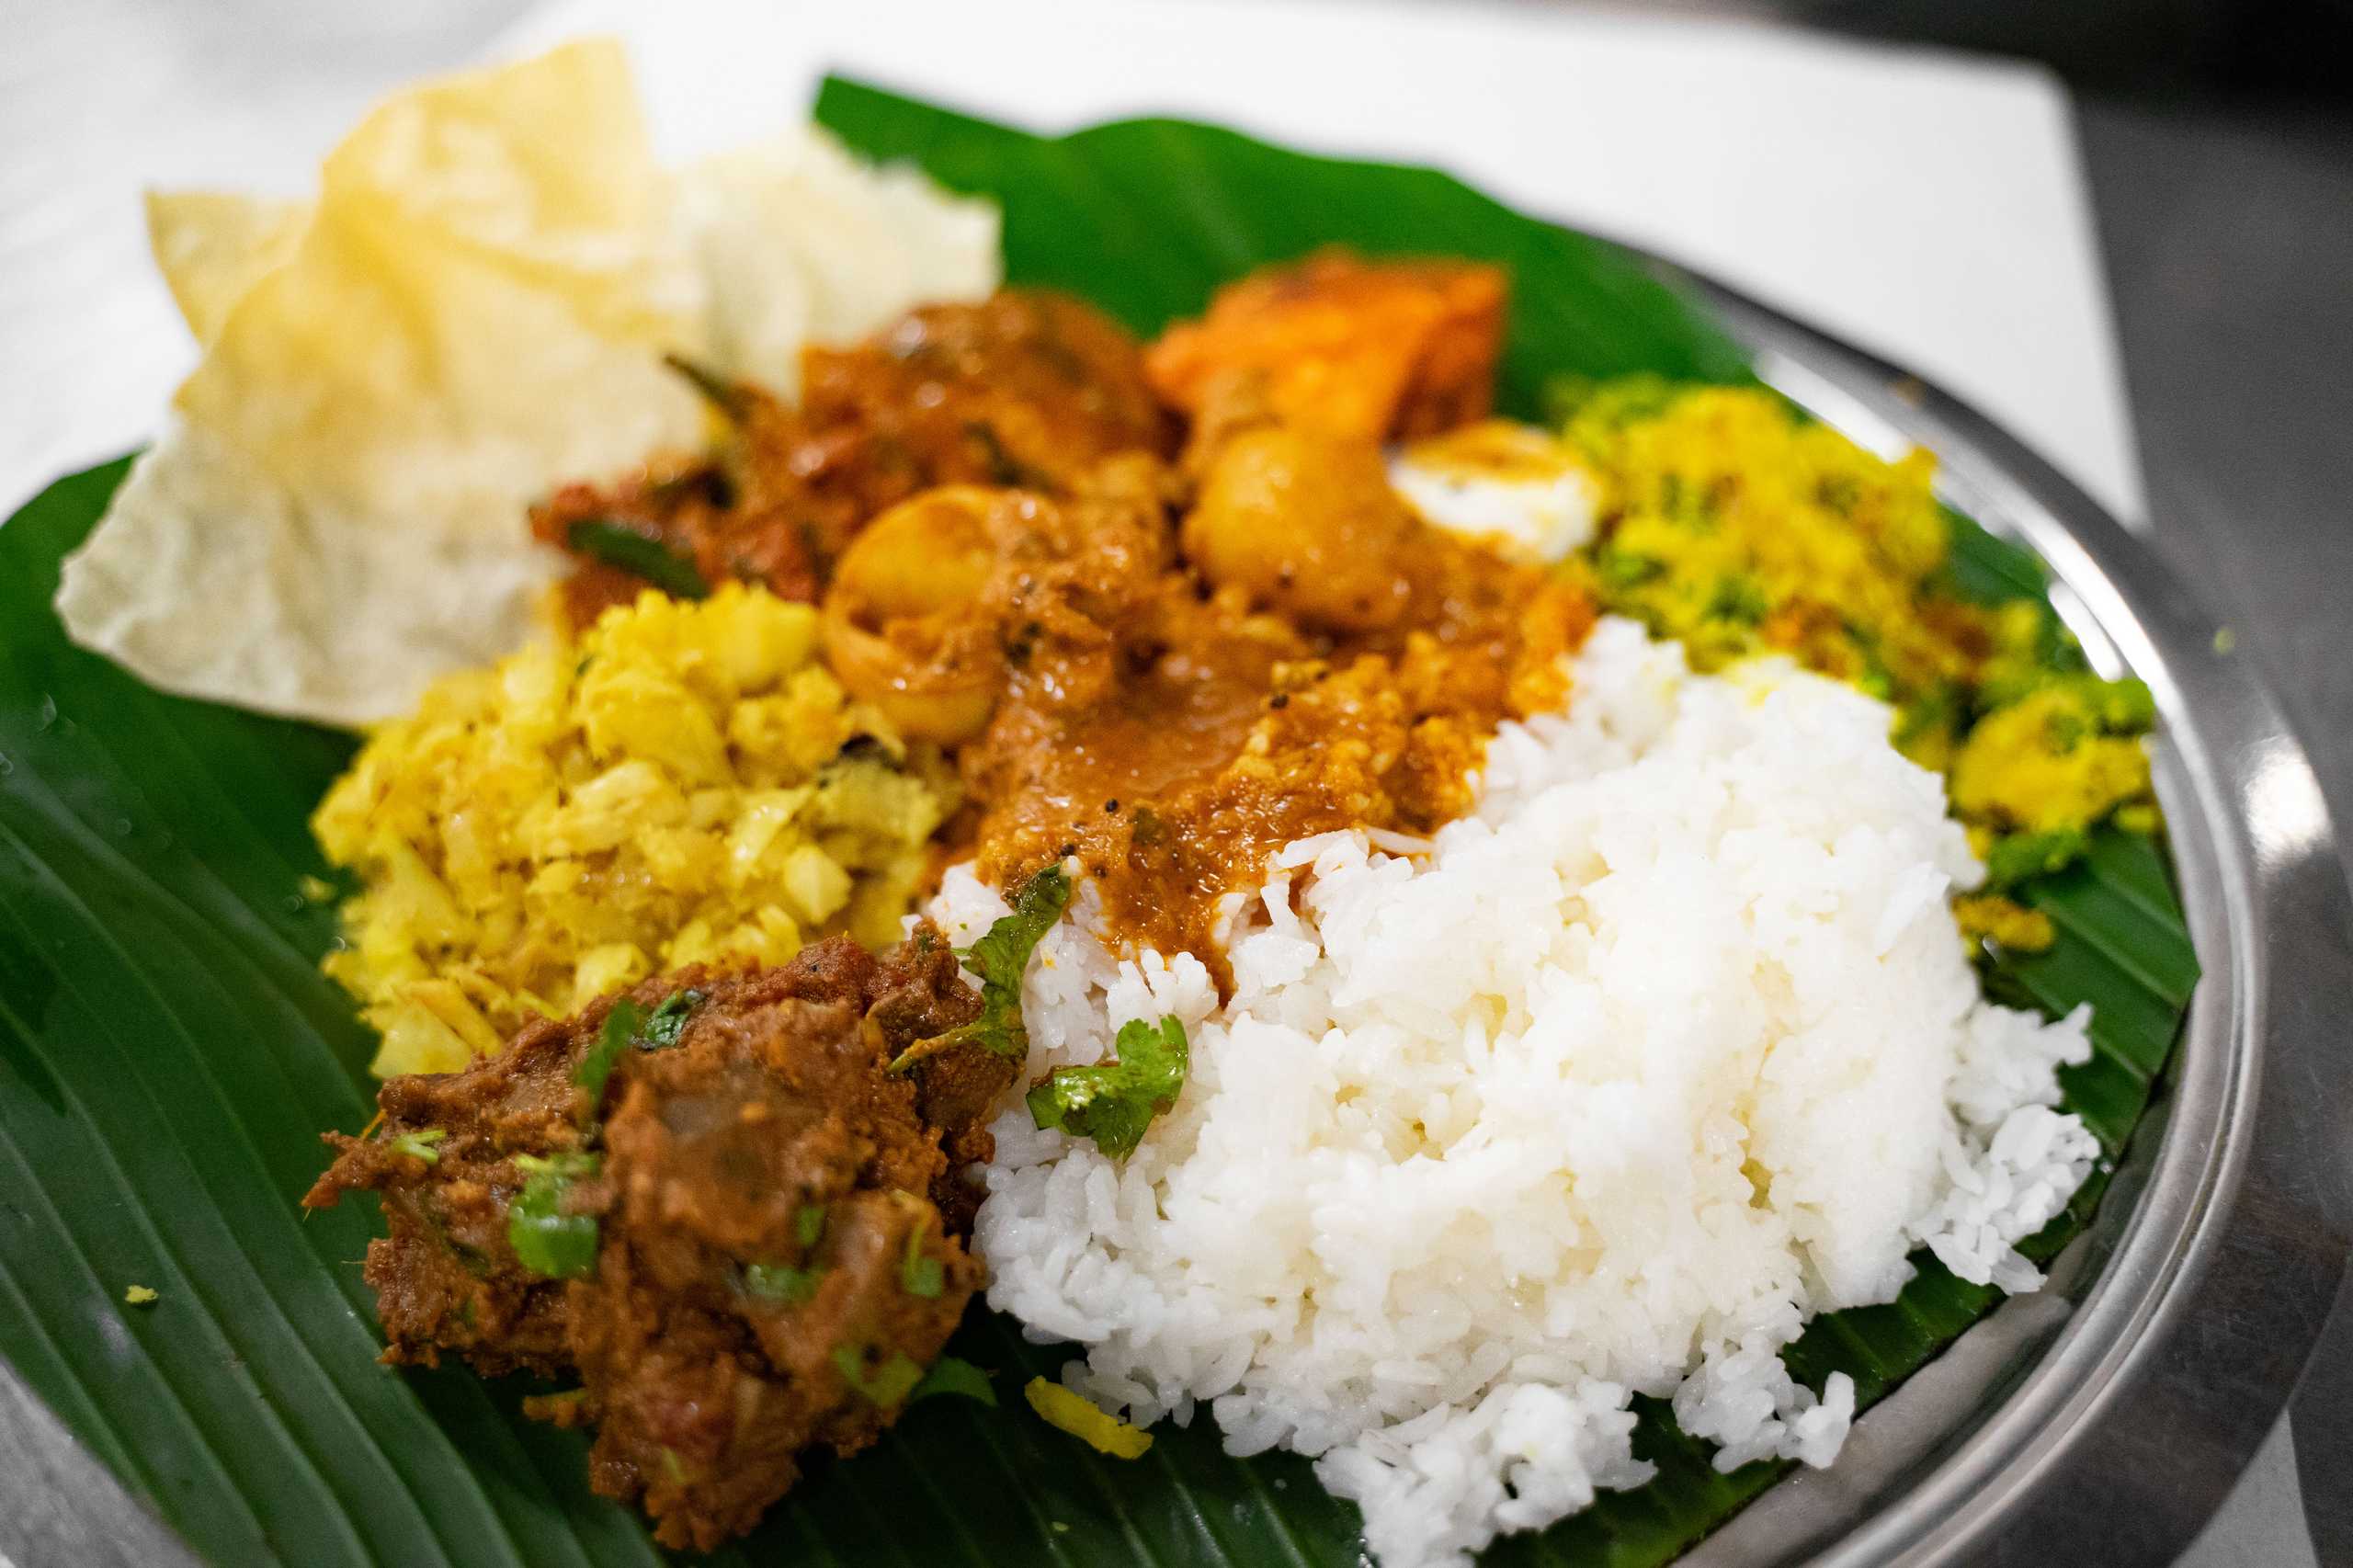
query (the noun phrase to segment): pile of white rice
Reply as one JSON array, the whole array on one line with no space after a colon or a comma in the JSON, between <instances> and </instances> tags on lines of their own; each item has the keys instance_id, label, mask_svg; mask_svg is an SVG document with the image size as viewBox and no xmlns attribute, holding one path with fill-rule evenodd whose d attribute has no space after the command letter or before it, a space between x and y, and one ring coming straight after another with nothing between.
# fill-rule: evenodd
<instances>
[{"instance_id":1,"label":"pile of white rice","mask_svg":"<svg viewBox=\"0 0 2353 1568\"><path fill-rule=\"evenodd\" d=\"M2057 1025L1984 1002L1946 904L1979 874L1934 777L1888 744L1889 710L1842 686L1772 663L1704 678L1631 623L1605 620L1578 659L1568 713L1506 726L1490 749L1479 811L1423 844L1349 832L1295 843L1233 926L1233 996L1225 1005L1194 957L1116 962L1092 935L1086 901L1046 939L1027 982L1031 1074L1101 1058L1121 1022L1175 1014L1191 1038L1191 1080L1124 1165L1007 1108L976 1234L995 1304L1040 1338L1084 1346L1064 1379L1107 1408L1188 1422L1205 1402L1237 1454L1282 1446L1316 1457L1324 1483L1363 1506L1368 1547L1385 1568L1461 1562L1500 1532L1542 1527L1649 1474L1630 1451L1631 1392L1671 1395L1682 1428L1718 1444L1722 1469L1766 1455L1828 1463L1849 1426L1855 1391L1842 1375L1818 1393L1794 1383L1778 1355L1814 1312L1893 1298L1924 1243L1962 1278L2029 1290L2040 1277L2012 1247L2061 1210L2098 1153L2078 1119L2055 1112L2054 1066L2087 1057L2083 1012ZM932 910L963 941L1006 910L993 892L955 871Z\"/></svg>"}]
</instances>

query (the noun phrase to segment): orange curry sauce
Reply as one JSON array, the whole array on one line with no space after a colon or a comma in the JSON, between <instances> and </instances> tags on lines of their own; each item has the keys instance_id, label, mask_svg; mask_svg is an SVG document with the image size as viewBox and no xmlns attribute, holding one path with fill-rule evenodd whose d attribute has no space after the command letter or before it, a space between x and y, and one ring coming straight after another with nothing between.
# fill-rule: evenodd
<instances>
[{"instance_id":1,"label":"orange curry sauce","mask_svg":"<svg viewBox=\"0 0 2353 1568\"><path fill-rule=\"evenodd\" d=\"M1504 278L1492 267L1438 262L1372 263L1329 252L1238 283L1145 351L1106 318L1075 301L1008 290L983 305L931 307L855 349L811 352L803 405L791 411L745 389L737 403L738 440L721 463L597 491L574 486L534 517L541 535L563 543L571 519L616 520L714 572L752 577L790 597L822 599L828 660L840 679L911 738L951 750L970 796L944 852L1008 889L1047 863L1075 857L1121 944L1196 953L1224 981L1218 907L1256 885L1281 845L1318 832L1358 826L1425 833L1469 808L1470 780L1499 721L1560 704L1563 662L1593 625L1593 603L1570 576L1506 561L1418 520L1387 484L1381 445L1484 416L1503 325ZM629 581L588 562L571 586L574 614L592 615Z\"/></svg>"}]
</instances>

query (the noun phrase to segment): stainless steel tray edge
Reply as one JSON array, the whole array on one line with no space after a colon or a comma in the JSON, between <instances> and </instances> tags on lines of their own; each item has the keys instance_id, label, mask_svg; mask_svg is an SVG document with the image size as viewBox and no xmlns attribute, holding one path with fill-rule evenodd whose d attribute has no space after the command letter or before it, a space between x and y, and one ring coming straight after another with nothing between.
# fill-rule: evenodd
<instances>
[{"instance_id":1,"label":"stainless steel tray edge","mask_svg":"<svg viewBox=\"0 0 2353 1568\"><path fill-rule=\"evenodd\" d=\"M2010 1301L1861 1420L1836 1466L1779 1485L1688 1555L1692 1564L2157 1563L2179 1554L2220 1504L2281 1412L2333 1303L2353 1244L2353 904L2318 779L2260 676L2155 554L2035 452L1961 401L1892 365L1706 278L1653 258L1666 281L1699 299L1753 352L1761 379L1870 449L1937 450L1945 497L1990 528L2027 543L2053 570L2053 599L2097 666L2148 681L2164 719L2156 768L2189 928L2204 971L2180 1042L2093 1227L2057 1260L2044 1291Z\"/></svg>"}]
</instances>

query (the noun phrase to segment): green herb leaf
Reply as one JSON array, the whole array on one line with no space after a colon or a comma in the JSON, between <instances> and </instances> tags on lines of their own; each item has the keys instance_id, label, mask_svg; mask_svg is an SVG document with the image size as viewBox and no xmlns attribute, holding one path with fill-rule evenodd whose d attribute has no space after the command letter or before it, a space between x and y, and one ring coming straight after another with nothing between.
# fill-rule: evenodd
<instances>
[{"instance_id":1,"label":"green herb leaf","mask_svg":"<svg viewBox=\"0 0 2353 1568\"><path fill-rule=\"evenodd\" d=\"M646 1013L635 1001L625 997L615 1002L607 1014L598 1035L574 1071L574 1083L586 1093L591 1116L601 1100L604 1088L626 1048L645 1024Z\"/></svg>"},{"instance_id":2,"label":"green herb leaf","mask_svg":"<svg viewBox=\"0 0 2353 1568\"><path fill-rule=\"evenodd\" d=\"M573 552L614 567L640 578L676 598L696 600L708 597L710 588L693 561L658 540L622 524L606 519L582 519L572 524L564 537Z\"/></svg>"},{"instance_id":3,"label":"green herb leaf","mask_svg":"<svg viewBox=\"0 0 2353 1568\"><path fill-rule=\"evenodd\" d=\"M913 1388L906 1400L911 1404L936 1396L953 1396L972 1399L995 1409L998 1403L987 1372L974 1363L954 1356L942 1356Z\"/></svg>"},{"instance_id":4,"label":"green herb leaf","mask_svg":"<svg viewBox=\"0 0 2353 1568\"><path fill-rule=\"evenodd\" d=\"M665 366L685 380L719 412L731 420L740 422L746 412L744 394L737 383L720 373L685 356L673 352L663 356Z\"/></svg>"},{"instance_id":5,"label":"green herb leaf","mask_svg":"<svg viewBox=\"0 0 2353 1568\"><path fill-rule=\"evenodd\" d=\"M923 1250L926 1228L918 1222L910 1228L900 1271L902 1287L910 1295L926 1300L938 1300L944 1291L944 1271L942 1264Z\"/></svg>"},{"instance_id":6,"label":"green herb leaf","mask_svg":"<svg viewBox=\"0 0 2353 1568\"><path fill-rule=\"evenodd\" d=\"M983 1011L979 1017L957 1029L916 1042L890 1065L892 1072L904 1071L928 1055L967 1041L977 1042L994 1053L1017 1061L1026 1059L1029 1045L1020 1006L1023 978L1037 944L1066 910L1073 891L1069 877L1058 862L1036 872L1014 897L1011 914L996 920L980 939L961 952L965 969L982 980Z\"/></svg>"},{"instance_id":7,"label":"green herb leaf","mask_svg":"<svg viewBox=\"0 0 2353 1568\"><path fill-rule=\"evenodd\" d=\"M831 1363L851 1388L878 1406L890 1409L902 1404L925 1376L924 1368L902 1352L895 1352L870 1371L863 1352L845 1346L831 1352Z\"/></svg>"},{"instance_id":8,"label":"green herb leaf","mask_svg":"<svg viewBox=\"0 0 2353 1568\"><path fill-rule=\"evenodd\" d=\"M527 1271L550 1278L583 1278L594 1271L600 1229L595 1216L565 1213L563 1207L575 1181L593 1176L600 1165L597 1155L574 1153L544 1157L517 1156L514 1163L528 1175L525 1186L509 1203L507 1236L518 1262Z\"/></svg>"},{"instance_id":9,"label":"green herb leaf","mask_svg":"<svg viewBox=\"0 0 2353 1568\"><path fill-rule=\"evenodd\" d=\"M640 1049L650 1051L668 1048L676 1044L694 1012L707 999L704 993L688 988L675 992L662 1001L632 1034L631 1042Z\"/></svg>"},{"instance_id":10,"label":"green herb leaf","mask_svg":"<svg viewBox=\"0 0 2353 1568\"><path fill-rule=\"evenodd\" d=\"M1134 1019L1120 1028L1115 1041L1116 1062L1059 1069L1029 1089L1026 1101L1039 1129L1058 1128L1074 1136L1091 1137L1107 1155L1123 1159L1137 1147L1154 1118L1170 1108L1180 1093L1188 1070L1188 1045L1182 1027L1175 1017L1166 1017L1156 1025Z\"/></svg>"},{"instance_id":11,"label":"green herb leaf","mask_svg":"<svg viewBox=\"0 0 2353 1568\"><path fill-rule=\"evenodd\" d=\"M1761 623L1772 611L1772 602L1760 582L1750 574L1734 572L1720 578L1711 596L1707 613L1711 616L1750 626Z\"/></svg>"},{"instance_id":12,"label":"green herb leaf","mask_svg":"<svg viewBox=\"0 0 2353 1568\"><path fill-rule=\"evenodd\" d=\"M795 1236L803 1251L815 1247L823 1235L826 1225L827 1210L823 1204L802 1204L795 1214Z\"/></svg>"},{"instance_id":13,"label":"green herb leaf","mask_svg":"<svg viewBox=\"0 0 2353 1568\"><path fill-rule=\"evenodd\" d=\"M2089 836L2080 828L2008 834L1994 839L1985 857L1987 878L1985 892L2002 892L2031 878L2057 871L2083 858L2090 848Z\"/></svg>"},{"instance_id":14,"label":"green herb leaf","mask_svg":"<svg viewBox=\"0 0 2353 1568\"><path fill-rule=\"evenodd\" d=\"M762 1301L791 1306L802 1305L813 1298L825 1270L817 1267L800 1267L785 1265L757 1263L745 1266L743 1271L744 1285L748 1293Z\"/></svg>"},{"instance_id":15,"label":"green herb leaf","mask_svg":"<svg viewBox=\"0 0 2353 1568\"><path fill-rule=\"evenodd\" d=\"M1596 556L1596 568L1603 585L1611 590L1631 591L1664 574L1667 569L1665 562L1656 558L1605 545Z\"/></svg>"},{"instance_id":16,"label":"green herb leaf","mask_svg":"<svg viewBox=\"0 0 2353 1568\"><path fill-rule=\"evenodd\" d=\"M604 1088L625 1051L631 1046L649 1051L675 1046L695 1009L705 1000L704 993L685 988L665 998L650 1013L631 998L618 999L608 1013L597 1039L574 1070L574 1082L586 1092L591 1111L601 1102Z\"/></svg>"},{"instance_id":17,"label":"green herb leaf","mask_svg":"<svg viewBox=\"0 0 2353 1568\"><path fill-rule=\"evenodd\" d=\"M396 1136L389 1141L390 1146L401 1153L430 1165L437 1165L440 1156L435 1146L446 1139L446 1131L439 1128L426 1128Z\"/></svg>"}]
</instances>

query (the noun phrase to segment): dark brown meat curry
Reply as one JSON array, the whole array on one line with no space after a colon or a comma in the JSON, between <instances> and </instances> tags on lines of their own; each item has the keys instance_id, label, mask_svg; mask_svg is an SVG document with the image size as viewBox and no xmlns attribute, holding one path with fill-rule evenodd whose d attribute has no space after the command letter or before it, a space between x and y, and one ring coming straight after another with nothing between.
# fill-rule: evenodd
<instances>
[{"instance_id":1,"label":"dark brown meat curry","mask_svg":"<svg viewBox=\"0 0 2353 1568\"><path fill-rule=\"evenodd\" d=\"M574 1019L531 1025L498 1056L460 1074L394 1078L381 1090L381 1128L366 1139L329 1134L338 1156L304 1201L330 1207L350 1189L377 1191L390 1223L365 1263L394 1362L433 1363L452 1353L487 1374L526 1369L579 1386L530 1403L534 1414L567 1425L593 1425L592 1483L600 1493L642 1504L665 1544L709 1549L746 1528L792 1485L809 1451L856 1452L889 1426L954 1328L981 1275L961 1244L978 1196L962 1173L989 1150L979 1119L1018 1067L977 1047L938 1054L904 1077L885 1065L915 1041L951 1031L980 1011L949 949L929 930L877 960L844 937L814 945L780 968L742 975L678 974L599 1002Z\"/></svg>"}]
</instances>

